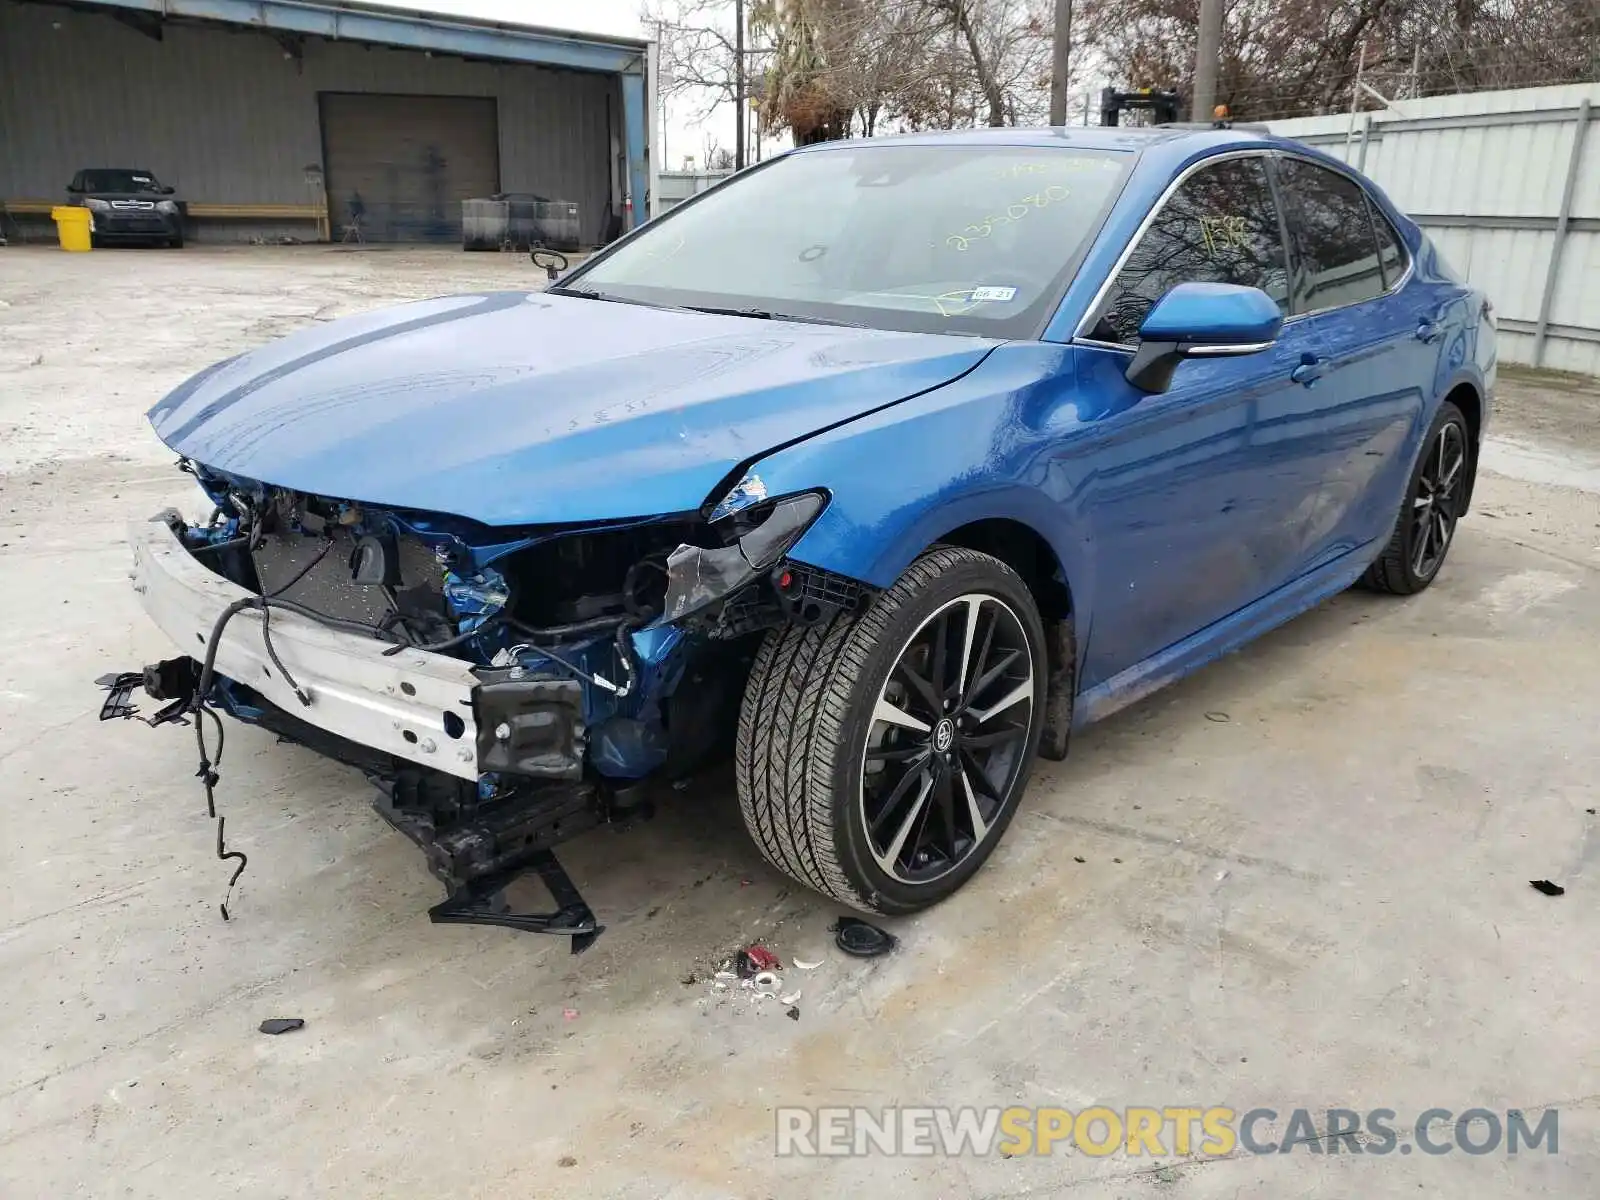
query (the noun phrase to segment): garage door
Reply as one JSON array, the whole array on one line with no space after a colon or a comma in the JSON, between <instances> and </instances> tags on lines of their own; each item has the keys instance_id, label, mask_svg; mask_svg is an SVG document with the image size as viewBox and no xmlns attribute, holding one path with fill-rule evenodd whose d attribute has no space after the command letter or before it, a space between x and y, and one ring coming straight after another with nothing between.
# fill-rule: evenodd
<instances>
[{"instance_id":1,"label":"garage door","mask_svg":"<svg viewBox=\"0 0 1600 1200\"><path fill-rule=\"evenodd\" d=\"M494 98L325 93L320 96L326 178L335 240L341 240L344 225L358 220L365 240L405 242L459 242L461 231L461 199L491 195L499 190L497 112Z\"/></svg>"}]
</instances>

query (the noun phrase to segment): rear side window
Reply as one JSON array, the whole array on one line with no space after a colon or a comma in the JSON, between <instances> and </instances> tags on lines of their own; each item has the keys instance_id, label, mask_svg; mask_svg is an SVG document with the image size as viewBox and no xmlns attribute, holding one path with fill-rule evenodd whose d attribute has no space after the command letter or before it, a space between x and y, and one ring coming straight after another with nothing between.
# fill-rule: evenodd
<instances>
[{"instance_id":1,"label":"rear side window","mask_svg":"<svg viewBox=\"0 0 1600 1200\"><path fill-rule=\"evenodd\" d=\"M1396 286L1407 268L1406 253L1397 233L1381 210L1369 200L1372 222L1378 243L1383 282L1386 289L1391 289Z\"/></svg>"},{"instance_id":2,"label":"rear side window","mask_svg":"<svg viewBox=\"0 0 1600 1200\"><path fill-rule=\"evenodd\" d=\"M1293 293L1294 311L1302 314L1351 304L1378 297L1386 290L1377 241L1364 190L1345 175L1302 160L1284 157L1275 164L1295 262Z\"/></svg>"},{"instance_id":3,"label":"rear side window","mask_svg":"<svg viewBox=\"0 0 1600 1200\"><path fill-rule=\"evenodd\" d=\"M1155 302L1175 285L1186 282L1219 282L1261 288L1288 312L1288 269L1280 222L1262 157L1227 158L1201 168L1185 180L1160 209L1116 277L1089 336L1102 341L1126 344L1136 341L1140 325Z\"/></svg>"}]
</instances>

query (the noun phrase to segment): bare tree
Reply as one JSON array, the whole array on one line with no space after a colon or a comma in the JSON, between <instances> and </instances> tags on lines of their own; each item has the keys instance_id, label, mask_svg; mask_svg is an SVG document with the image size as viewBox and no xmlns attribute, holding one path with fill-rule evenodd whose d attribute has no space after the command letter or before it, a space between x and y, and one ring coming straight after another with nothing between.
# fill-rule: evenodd
<instances>
[{"instance_id":1,"label":"bare tree","mask_svg":"<svg viewBox=\"0 0 1600 1200\"><path fill-rule=\"evenodd\" d=\"M799 143L841 136L857 129L870 137L884 120L894 127L919 128L976 124L1004 125L1040 119L1047 106L1050 71L1051 28L1043 0L758 0L752 10L758 30L771 39L773 51L762 110L767 128L790 128Z\"/></svg>"},{"instance_id":2,"label":"bare tree","mask_svg":"<svg viewBox=\"0 0 1600 1200\"><path fill-rule=\"evenodd\" d=\"M1239 117L1295 116L1343 109L1350 103L1359 62L1367 83L1389 97L1398 97L1483 87L1509 87L1594 78L1600 65L1600 14L1592 0L1233 0L1226 4L1218 96ZM1171 86L1189 94L1198 17L1198 0L1081 0L1079 30L1120 82L1133 86Z\"/></svg>"},{"instance_id":3,"label":"bare tree","mask_svg":"<svg viewBox=\"0 0 1600 1200\"><path fill-rule=\"evenodd\" d=\"M640 21L658 42L661 92L664 98L686 99L697 120L705 121L718 106L736 100L736 50L734 6L731 0L647 0ZM761 48L746 46L746 79L753 78L763 70L766 53Z\"/></svg>"},{"instance_id":4,"label":"bare tree","mask_svg":"<svg viewBox=\"0 0 1600 1200\"><path fill-rule=\"evenodd\" d=\"M845 136L854 131L872 137L882 116L895 117L903 96L928 76L930 44L942 25L941 19L921 0L756 0L751 9L756 30L772 40L773 55L764 81L762 115L765 128L790 128L798 144Z\"/></svg>"}]
</instances>

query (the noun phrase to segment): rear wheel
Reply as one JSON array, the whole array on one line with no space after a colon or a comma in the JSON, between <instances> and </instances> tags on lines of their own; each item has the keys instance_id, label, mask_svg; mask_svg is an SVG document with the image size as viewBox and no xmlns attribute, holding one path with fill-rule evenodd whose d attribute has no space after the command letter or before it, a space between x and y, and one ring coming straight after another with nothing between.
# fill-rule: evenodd
<instances>
[{"instance_id":1,"label":"rear wheel","mask_svg":"<svg viewBox=\"0 0 1600 1200\"><path fill-rule=\"evenodd\" d=\"M975 551L948 547L923 556L863 614L770 632L761 647L743 698L736 757L739 796L745 824L766 859L798 881L850 906L889 913L915 912L953 893L980 868L1009 824L1027 782L1042 728L1047 670L1041 621L1024 582L1001 561Z\"/></svg>"},{"instance_id":2,"label":"rear wheel","mask_svg":"<svg viewBox=\"0 0 1600 1200\"><path fill-rule=\"evenodd\" d=\"M1471 467L1467 426L1461 410L1446 400L1435 418L1416 465L1390 541L1359 582L1370 590L1403 595L1414 594L1429 586L1441 568L1448 553L1465 500Z\"/></svg>"}]
</instances>

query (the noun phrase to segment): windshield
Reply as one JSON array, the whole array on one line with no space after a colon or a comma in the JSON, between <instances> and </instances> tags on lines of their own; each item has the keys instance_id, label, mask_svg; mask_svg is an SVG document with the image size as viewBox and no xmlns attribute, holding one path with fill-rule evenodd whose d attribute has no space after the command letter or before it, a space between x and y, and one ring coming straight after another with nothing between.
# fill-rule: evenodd
<instances>
[{"instance_id":1,"label":"windshield","mask_svg":"<svg viewBox=\"0 0 1600 1200\"><path fill-rule=\"evenodd\" d=\"M1032 337L1042 325L1128 169L1131 155L1082 149L1021 146L861 146L791 154L734 179L657 221L571 277L557 290L662 305L745 310L917 332L961 332L1003 337Z\"/></svg>"},{"instance_id":2,"label":"windshield","mask_svg":"<svg viewBox=\"0 0 1600 1200\"><path fill-rule=\"evenodd\" d=\"M80 190L89 193L159 193L162 186L150 172L123 169L94 169L80 172Z\"/></svg>"}]
</instances>

